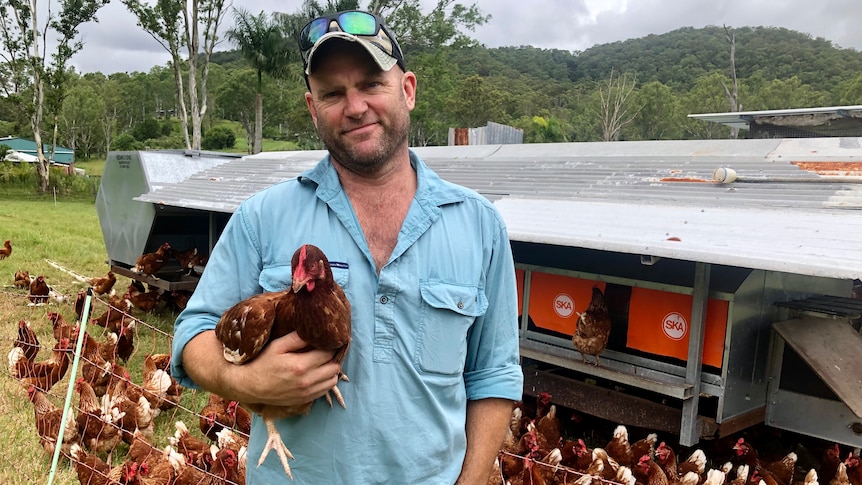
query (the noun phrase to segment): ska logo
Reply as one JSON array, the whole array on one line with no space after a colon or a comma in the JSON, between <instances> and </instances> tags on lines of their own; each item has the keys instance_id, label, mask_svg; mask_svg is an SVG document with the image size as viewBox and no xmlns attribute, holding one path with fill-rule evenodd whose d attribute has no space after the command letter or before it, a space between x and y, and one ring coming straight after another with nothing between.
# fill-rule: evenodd
<instances>
[{"instance_id":1,"label":"ska logo","mask_svg":"<svg viewBox=\"0 0 862 485\"><path fill-rule=\"evenodd\" d=\"M563 318L569 318L575 311L574 301L569 295L562 293L556 296L553 303L556 314Z\"/></svg>"},{"instance_id":2,"label":"ska logo","mask_svg":"<svg viewBox=\"0 0 862 485\"><path fill-rule=\"evenodd\" d=\"M687 334L687 321L680 313L672 312L665 316L662 323L662 330L667 337L673 340L681 340Z\"/></svg>"}]
</instances>

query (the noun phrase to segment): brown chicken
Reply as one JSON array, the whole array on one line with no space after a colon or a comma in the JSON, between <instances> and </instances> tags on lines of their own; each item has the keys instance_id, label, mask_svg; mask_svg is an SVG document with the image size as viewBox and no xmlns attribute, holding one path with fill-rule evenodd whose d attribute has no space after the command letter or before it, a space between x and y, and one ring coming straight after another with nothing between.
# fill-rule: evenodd
<instances>
[{"instance_id":1,"label":"brown chicken","mask_svg":"<svg viewBox=\"0 0 862 485\"><path fill-rule=\"evenodd\" d=\"M185 310L189 300L193 292L185 290L176 290L169 293L170 298L169 303L170 305L180 311Z\"/></svg>"},{"instance_id":2,"label":"brown chicken","mask_svg":"<svg viewBox=\"0 0 862 485\"><path fill-rule=\"evenodd\" d=\"M112 377L103 400L103 407L114 417L118 417L117 423L122 430L122 440L131 446L135 439L136 430L140 431L144 439L148 442L152 441L154 429L153 419L155 414L148 400L137 386L131 382L129 374L122 366L116 364L112 366Z\"/></svg>"},{"instance_id":3,"label":"brown chicken","mask_svg":"<svg viewBox=\"0 0 862 485\"><path fill-rule=\"evenodd\" d=\"M631 444L631 449L633 462L629 464L623 464L630 468L637 466L636 460L643 455L647 455L654 459L655 459L655 445L657 441L657 434L651 433L645 437Z\"/></svg>"},{"instance_id":4,"label":"brown chicken","mask_svg":"<svg viewBox=\"0 0 862 485\"><path fill-rule=\"evenodd\" d=\"M125 462L113 467L105 462L97 456L87 453L79 444L73 444L70 448L70 456L75 466L76 471L80 484L85 485L113 485L139 483L135 481L138 464L132 462Z\"/></svg>"},{"instance_id":5,"label":"brown chicken","mask_svg":"<svg viewBox=\"0 0 862 485\"><path fill-rule=\"evenodd\" d=\"M48 391L65 376L70 363L69 348L69 339L61 339L55 346L49 359L38 362L26 361L23 350L15 346L10 353L9 360L9 372L16 378L20 380L25 387L33 386L42 391Z\"/></svg>"},{"instance_id":6,"label":"brown chicken","mask_svg":"<svg viewBox=\"0 0 862 485\"><path fill-rule=\"evenodd\" d=\"M97 397L91 386L82 378L78 378L75 383L75 389L79 394L78 412L76 417L77 429L81 443L89 450L96 453L107 453L114 449L120 441L120 430L115 424L112 416L103 414Z\"/></svg>"},{"instance_id":7,"label":"brown chicken","mask_svg":"<svg viewBox=\"0 0 862 485\"><path fill-rule=\"evenodd\" d=\"M669 481L668 478L662 469L654 460L650 459L648 455L644 455L639 459L637 467L632 470L639 481L640 481L646 485L669 485Z\"/></svg>"},{"instance_id":8,"label":"brown chicken","mask_svg":"<svg viewBox=\"0 0 862 485\"><path fill-rule=\"evenodd\" d=\"M29 293L28 298L31 303L36 304L43 304L47 303L50 291L50 289L46 282L43 275L39 275L36 279L31 282L29 288Z\"/></svg>"},{"instance_id":9,"label":"brown chicken","mask_svg":"<svg viewBox=\"0 0 862 485\"><path fill-rule=\"evenodd\" d=\"M833 479L838 469L838 465L842 460L839 446L836 442L834 446L825 448L820 461L820 468L818 472L818 480L822 480L824 484L827 483Z\"/></svg>"},{"instance_id":10,"label":"brown chicken","mask_svg":"<svg viewBox=\"0 0 862 485\"><path fill-rule=\"evenodd\" d=\"M852 485L862 485L862 460L860 460L860 456L857 454L850 453L844 462L848 478Z\"/></svg>"},{"instance_id":11,"label":"brown chicken","mask_svg":"<svg viewBox=\"0 0 862 485\"><path fill-rule=\"evenodd\" d=\"M187 273L193 272L195 266L203 265L206 258L199 252L197 248L191 248L183 251L178 251L172 250L172 255L179 263L182 270Z\"/></svg>"},{"instance_id":12,"label":"brown chicken","mask_svg":"<svg viewBox=\"0 0 862 485\"><path fill-rule=\"evenodd\" d=\"M134 350L134 341L136 325L136 320L130 320L128 322L125 319L121 325L120 331L117 336L117 340L115 349L116 353L116 357L125 362L127 362Z\"/></svg>"},{"instance_id":13,"label":"brown chicken","mask_svg":"<svg viewBox=\"0 0 862 485\"><path fill-rule=\"evenodd\" d=\"M127 298L113 296L108 299L108 308L98 317L90 319L90 323L104 327L115 333L118 332L126 319L132 319L130 313L132 309L132 304Z\"/></svg>"},{"instance_id":14,"label":"brown chicken","mask_svg":"<svg viewBox=\"0 0 862 485\"><path fill-rule=\"evenodd\" d=\"M618 425L613 432L613 436L609 443L604 448L610 458L614 459L616 462L625 466L629 466L633 460L631 446L629 441L627 428L623 425Z\"/></svg>"},{"instance_id":15,"label":"brown chicken","mask_svg":"<svg viewBox=\"0 0 862 485\"><path fill-rule=\"evenodd\" d=\"M76 315L76 319L81 319L85 304L87 295L87 290L82 288L77 294L73 305ZM90 312L92 312L92 305L90 309Z\"/></svg>"},{"instance_id":16,"label":"brown chicken","mask_svg":"<svg viewBox=\"0 0 862 485\"><path fill-rule=\"evenodd\" d=\"M27 390L29 399L34 407L35 424L41 445L47 454L53 455L59 434L62 420L62 409L58 409L48 398L45 392L32 385ZM72 445L78 442L77 427L74 417L70 414L66 422L61 447L62 454L68 455Z\"/></svg>"},{"instance_id":17,"label":"brown chicken","mask_svg":"<svg viewBox=\"0 0 862 485\"><path fill-rule=\"evenodd\" d=\"M93 291L98 295L102 295L106 294L111 291L117 280L115 275L112 271L108 271L105 277L95 277L88 280L88 283L93 287Z\"/></svg>"},{"instance_id":18,"label":"brown chicken","mask_svg":"<svg viewBox=\"0 0 862 485\"><path fill-rule=\"evenodd\" d=\"M131 271L141 274L155 276L158 271L167 263L171 255L170 254L171 247L169 243L165 242L154 252L141 255L137 260L135 266L131 268Z\"/></svg>"},{"instance_id":19,"label":"brown chicken","mask_svg":"<svg viewBox=\"0 0 862 485\"><path fill-rule=\"evenodd\" d=\"M136 286L132 285L128 286L128 291L124 296L124 298L129 301L134 308L145 312L149 312L155 309L162 300L162 292L157 288L152 288L145 292L140 292Z\"/></svg>"},{"instance_id":20,"label":"brown chicken","mask_svg":"<svg viewBox=\"0 0 862 485\"><path fill-rule=\"evenodd\" d=\"M581 353L582 361L587 364L586 355L591 355L595 357L595 365L600 366L599 355L607 345L611 330L611 319L601 290L594 286L592 290L592 298L590 304L584 312L580 313L575 332L572 338L574 348Z\"/></svg>"},{"instance_id":21,"label":"brown chicken","mask_svg":"<svg viewBox=\"0 0 862 485\"><path fill-rule=\"evenodd\" d=\"M1 260L5 259L11 255L12 251L11 241L10 240L6 240L2 248L0 248L0 260Z\"/></svg>"},{"instance_id":22,"label":"brown chicken","mask_svg":"<svg viewBox=\"0 0 862 485\"><path fill-rule=\"evenodd\" d=\"M229 420L227 413L227 405L229 401L215 393L210 393L207 403L201 411L199 415L199 428L204 435L213 442L217 441L217 437L216 433L220 432L224 427L230 427Z\"/></svg>"},{"instance_id":23,"label":"brown chicken","mask_svg":"<svg viewBox=\"0 0 862 485\"><path fill-rule=\"evenodd\" d=\"M211 451L214 453L213 462L210 469L210 473L219 479L219 483L223 480L227 483L245 483L245 473L240 467L240 461L236 451L229 449L215 449Z\"/></svg>"},{"instance_id":24,"label":"brown chicken","mask_svg":"<svg viewBox=\"0 0 862 485\"><path fill-rule=\"evenodd\" d=\"M551 405L549 411L540 419L536 422L536 430L541 439L539 444L544 453L560 446L561 432L561 427L559 419L557 417L557 410L555 405Z\"/></svg>"},{"instance_id":25,"label":"brown chicken","mask_svg":"<svg viewBox=\"0 0 862 485\"><path fill-rule=\"evenodd\" d=\"M229 428L235 430L246 437L250 434L251 420L251 414L235 401L225 399L215 393L211 393L209 397L207 405L201 410L199 421L199 426L202 433L214 442L218 441L217 434L225 428Z\"/></svg>"},{"instance_id":26,"label":"brown chicken","mask_svg":"<svg viewBox=\"0 0 862 485\"><path fill-rule=\"evenodd\" d=\"M744 438L739 438L733 449L742 463L749 465L752 477L756 474L769 483L770 479L774 479L779 485L789 485L792 483L797 457L796 453L790 452L780 460L775 462L763 463L759 460L757 452L751 444L744 441Z\"/></svg>"},{"instance_id":27,"label":"brown chicken","mask_svg":"<svg viewBox=\"0 0 862 485\"><path fill-rule=\"evenodd\" d=\"M22 349L26 360L30 361L34 361L41 347L38 338L32 329L29 321L19 320L17 337L13 344L13 347L17 347Z\"/></svg>"},{"instance_id":28,"label":"brown chicken","mask_svg":"<svg viewBox=\"0 0 862 485\"><path fill-rule=\"evenodd\" d=\"M47 317L52 325L53 338L58 341L64 338L72 340L73 327L70 326L62 314L55 312L48 312Z\"/></svg>"},{"instance_id":29,"label":"brown chicken","mask_svg":"<svg viewBox=\"0 0 862 485\"><path fill-rule=\"evenodd\" d=\"M15 272L13 286L20 288L29 288L31 281L30 276L28 271L19 270Z\"/></svg>"},{"instance_id":30,"label":"brown chicken","mask_svg":"<svg viewBox=\"0 0 862 485\"><path fill-rule=\"evenodd\" d=\"M105 395L108 384L112 377L112 362L105 360L102 356L101 345L85 331L81 349L81 375L92 387L97 396ZM77 341L80 327L75 327L72 336L73 340Z\"/></svg>"},{"instance_id":31,"label":"brown chicken","mask_svg":"<svg viewBox=\"0 0 862 485\"><path fill-rule=\"evenodd\" d=\"M200 439L192 435L186 424L182 421L175 421L175 431L174 436L169 439L171 444L177 451L193 461L197 458L209 453L211 444Z\"/></svg>"},{"instance_id":32,"label":"brown chicken","mask_svg":"<svg viewBox=\"0 0 862 485\"><path fill-rule=\"evenodd\" d=\"M661 442L655 452L655 460L662 468L669 480L672 482L679 480L689 472L693 472L698 474L698 476L702 476L705 472L706 458L705 453L699 449L694 451L685 462L677 463L677 457L673 449L664 442Z\"/></svg>"},{"instance_id":33,"label":"brown chicken","mask_svg":"<svg viewBox=\"0 0 862 485\"><path fill-rule=\"evenodd\" d=\"M259 294L242 301L227 310L216 325L215 334L223 345L225 359L234 364L242 364L256 357L269 341L295 331L311 348L335 351L334 359L341 364L345 358L351 339L351 320L350 305L342 289L334 280L328 259L320 249L310 244L305 244L295 251L292 258L292 287L284 291ZM258 463L262 464L270 450L276 451L287 474L292 477L287 459L292 456L283 442L274 421L286 417L308 414L313 402L304 405L291 407L263 406L259 405L249 406L251 410L260 414L266 424L269 436ZM346 406L336 385L332 390L340 404Z\"/></svg>"}]
</instances>

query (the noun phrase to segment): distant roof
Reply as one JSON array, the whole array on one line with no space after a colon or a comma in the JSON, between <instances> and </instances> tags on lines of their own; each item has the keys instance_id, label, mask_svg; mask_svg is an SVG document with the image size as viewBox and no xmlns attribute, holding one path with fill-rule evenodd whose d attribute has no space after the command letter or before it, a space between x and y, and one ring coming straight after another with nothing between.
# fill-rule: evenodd
<instances>
[{"instance_id":1,"label":"distant roof","mask_svg":"<svg viewBox=\"0 0 862 485\"><path fill-rule=\"evenodd\" d=\"M756 119L793 117L800 120L806 117L826 116L862 118L862 105L846 106L772 110L729 112L721 113L689 114L688 117L726 125L732 128L743 129L749 129L749 123Z\"/></svg>"},{"instance_id":2,"label":"distant roof","mask_svg":"<svg viewBox=\"0 0 862 485\"><path fill-rule=\"evenodd\" d=\"M862 277L862 149L862 138L718 140L500 145L414 148L417 153L444 179L472 188L496 204L506 222L512 240L586 248L836 278ZM279 181L290 178L313 166L325 152L269 152L230 161L134 198L139 201L218 212L233 212L243 199ZM714 169L727 166L737 171L740 182L725 185L712 182ZM834 182L828 176L842 176Z\"/></svg>"}]
</instances>

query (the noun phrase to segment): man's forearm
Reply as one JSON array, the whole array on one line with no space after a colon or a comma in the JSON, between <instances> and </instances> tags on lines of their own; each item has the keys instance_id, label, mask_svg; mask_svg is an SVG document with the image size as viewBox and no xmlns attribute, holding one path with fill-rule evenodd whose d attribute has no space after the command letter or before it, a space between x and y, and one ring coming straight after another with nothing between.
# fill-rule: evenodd
<instances>
[{"instance_id":1,"label":"man's forearm","mask_svg":"<svg viewBox=\"0 0 862 485\"><path fill-rule=\"evenodd\" d=\"M499 451L505 436L512 410L513 402L506 399L484 399L467 402L466 431L467 447L463 466L456 485L486 484L495 458Z\"/></svg>"},{"instance_id":2,"label":"man's forearm","mask_svg":"<svg viewBox=\"0 0 862 485\"><path fill-rule=\"evenodd\" d=\"M183 349L182 356L185 370L196 384L202 388L231 400L247 403L250 396L244 395L240 392L241 387L230 385L230 376L239 369L234 365L226 361L222 354L222 345L218 341L213 331L205 331L191 339Z\"/></svg>"}]
</instances>

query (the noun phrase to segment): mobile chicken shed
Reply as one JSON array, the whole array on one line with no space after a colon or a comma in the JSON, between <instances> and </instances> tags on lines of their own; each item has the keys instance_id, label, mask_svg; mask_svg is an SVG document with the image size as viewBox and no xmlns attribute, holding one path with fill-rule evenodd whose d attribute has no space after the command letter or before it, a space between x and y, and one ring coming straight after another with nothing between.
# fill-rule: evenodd
<instances>
[{"instance_id":1,"label":"mobile chicken shed","mask_svg":"<svg viewBox=\"0 0 862 485\"><path fill-rule=\"evenodd\" d=\"M166 290L194 289L196 278L189 277L179 267L179 263L167 265L156 278L135 274L130 271L141 254L154 251L165 241L178 251L190 247L211 248L218 235L210 230L211 227L223 227L229 217L216 212L188 210L171 205L136 202L135 197L158 190L164 186L182 182L192 175L239 158L239 156L209 152L168 150L164 151L144 151L110 152L107 158L95 204L107 252L109 264L113 272L143 281Z\"/></svg>"},{"instance_id":2,"label":"mobile chicken shed","mask_svg":"<svg viewBox=\"0 0 862 485\"><path fill-rule=\"evenodd\" d=\"M522 363L526 372L525 393L549 390L557 403L622 423L679 433L682 445L692 445L702 438L728 435L758 422L856 446L862 445L861 427L862 380L862 337L847 321L859 317L860 301L850 299L854 279L862 275L862 147L858 138L792 140L676 141L425 147L414 150L445 179L471 187L495 203L508 225L518 271ZM298 175L318 161L324 152L264 153L220 164L132 197L135 202L153 205L154 210L209 214L208 226L197 230L217 237L226 217L249 195L276 182ZM593 285L604 290L613 319L611 341L598 366L584 363L570 341L579 313L586 307ZM824 345L799 329L823 328L819 339L840 338L848 349L835 357L841 365L824 358ZM834 412L802 416L787 410L815 402ZM735 169L737 182L723 184L712 181L717 167ZM145 246L156 247L160 240L148 240Z\"/></svg>"}]
</instances>

